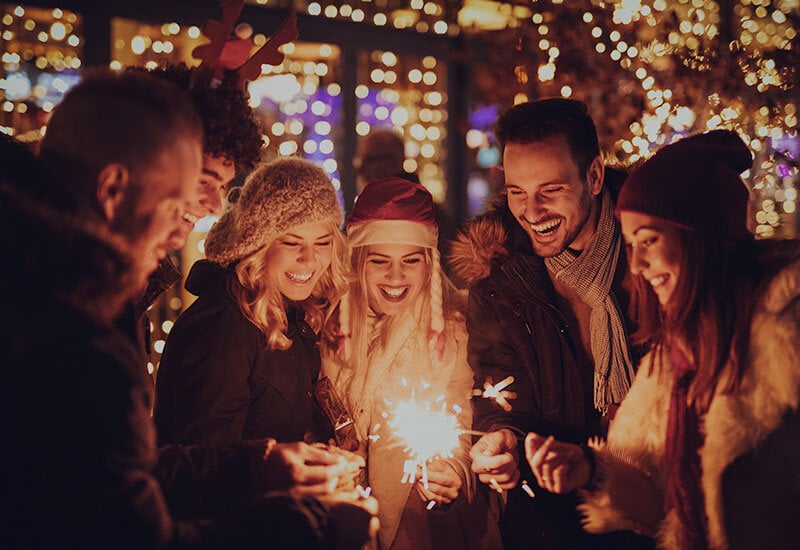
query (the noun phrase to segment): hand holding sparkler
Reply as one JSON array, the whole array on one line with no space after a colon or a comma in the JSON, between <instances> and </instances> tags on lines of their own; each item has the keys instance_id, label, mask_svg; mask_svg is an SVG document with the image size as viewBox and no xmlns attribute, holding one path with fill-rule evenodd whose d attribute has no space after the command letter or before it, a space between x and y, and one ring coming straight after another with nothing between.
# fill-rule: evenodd
<instances>
[{"instance_id":1,"label":"hand holding sparkler","mask_svg":"<svg viewBox=\"0 0 800 550\"><path fill-rule=\"evenodd\" d=\"M448 504L457 498L462 485L462 480L454 468L445 461L441 460L434 460L427 464L427 489L422 482L422 473L420 468L417 473L418 488L425 500L444 504Z\"/></svg>"},{"instance_id":2,"label":"hand holding sparkler","mask_svg":"<svg viewBox=\"0 0 800 550\"><path fill-rule=\"evenodd\" d=\"M473 446L470 452L472 460L472 469L478 476L481 482L488 484L495 489L499 488L508 490L516 486L520 476L518 465L519 461L518 440L517 436L510 429L502 429L482 436Z\"/></svg>"},{"instance_id":3,"label":"hand holding sparkler","mask_svg":"<svg viewBox=\"0 0 800 550\"><path fill-rule=\"evenodd\" d=\"M453 452L459 445L459 437L461 433L456 415L449 412L442 396L431 402L419 402L415 400L413 393L410 400L386 404L391 406L391 412L385 413L392 436L409 456L405 463L403 475L401 483L413 483L419 478L425 488L429 489L428 465L432 460L453 457ZM421 477L417 474L421 469Z\"/></svg>"},{"instance_id":4,"label":"hand holding sparkler","mask_svg":"<svg viewBox=\"0 0 800 550\"><path fill-rule=\"evenodd\" d=\"M336 456L322 449L316 448L302 442L275 444L270 451L265 461L265 475L269 489L274 490L288 491L296 495L320 495L330 493L336 485L337 477L346 470L346 464Z\"/></svg>"},{"instance_id":5,"label":"hand holding sparkler","mask_svg":"<svg viewBox=\"0 0 800 550\"><path fill-rule=\"evenodd\" d=\"M553 493L567 493L577 488L586 486L590 481L592 469L592 464L583 449L577 445L556 441L553 436L545 438L535 433L528 433L525 442L525 451L528 462L540 486Z\"/></svg>"}]
</instances>

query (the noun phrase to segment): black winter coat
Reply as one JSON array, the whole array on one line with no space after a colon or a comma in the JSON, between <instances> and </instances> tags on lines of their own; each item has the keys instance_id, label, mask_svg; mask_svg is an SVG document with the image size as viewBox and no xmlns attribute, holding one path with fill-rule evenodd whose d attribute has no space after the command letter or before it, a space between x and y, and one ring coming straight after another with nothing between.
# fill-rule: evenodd
<instances>
[{"instance_id":1,"label":"black winter coat","mask_svg":"<svg viewBox=\"0 0 800 550\"><path fill-rule=\"evenodd\" d=\"M312 432L316 440L327 441L333 432L315 405L313 387L320 370L318 338L303 318L302 310L291 305L288 310L289 329L287 333L294 343L288 350L267 350L266 338L261 331L244 317L238 305L229 295L227 285L234 272L207 261L194 264L185 287L199 297L177 320L169 335L157 376L154 418L157 426L159 443L202 444L218 447L229 447L246 440L271 437L283 442L303 440L307 431Z\"/></svg>"},{"instance_id":2,"label":"black winter coat","mask_svg":"<svg viewBox=\"0 0 800 550\"><path fill-rule=\"evenodd\" d=\"M553 435L559 440L583 443L593 434L591 428L599 425L599 413L587 409L587 399L576 359L576 347L582 345L570 337L566 320L558 308L553 287L542 258L533 253L529 238L515 220L503 196L498 198L487 213L470 222L453 245L450 263L456 279L466 283L470 290L467 315L467 326L469 335L468 360L475 374L475 388L481 390L488 377L496 384L511 374L515 380L508 389L518 394L510 402L512 409L506 412L491 399L473 398L473 428L487 432L509 427L522 437L531 430L544 435ZM604 547L606 543L583 534L577 516L574 495L560 496L550 494L536 486L520 444L520 466L522 477L536 490L537 496L533 501L518 488L509 493L507 510L501 527L507 547L567 548ZM622 284L627 266L623 248L612 287L623 311L627 313L628 295ZM641 350L631 349L631 359L637 364ZM613 541L606 544L610 547L626 542Z\"/></svg>"}]
</instances>

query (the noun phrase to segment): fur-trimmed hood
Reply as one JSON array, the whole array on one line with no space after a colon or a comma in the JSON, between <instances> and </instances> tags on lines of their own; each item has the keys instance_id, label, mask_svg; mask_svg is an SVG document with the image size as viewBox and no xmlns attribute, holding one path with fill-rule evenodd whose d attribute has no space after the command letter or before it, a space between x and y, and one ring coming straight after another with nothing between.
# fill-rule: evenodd
<instances>
[{"instance_id":1,"label":"fur-trimmed hood","mask_svg":"<svg viewBox=\"0 0 800 550\"><path fill-rule=\"evenodd\" d=\"M490 201L487 211L474 219L462 228L456 238L451 244L448 262L453 277L459 282L471 286L489 276L493 262L499 258L508 257L510 253L509 244L509 222L515 223L507 205L507 196L503 193Z\"/></svg>"}]
</instances>

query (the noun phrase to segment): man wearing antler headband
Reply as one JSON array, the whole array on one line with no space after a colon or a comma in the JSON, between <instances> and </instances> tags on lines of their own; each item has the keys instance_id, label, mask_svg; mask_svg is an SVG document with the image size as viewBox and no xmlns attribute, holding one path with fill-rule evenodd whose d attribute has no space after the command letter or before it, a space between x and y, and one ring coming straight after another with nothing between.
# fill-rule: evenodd
<instances>
[{"instance_id":1,"label":"man wearing antler headband","mask_svg":"<svg viewBox=\"0 0 800 550\"><path fill-rule=\"evenodd\" d=\"M191 54L202 63L197 67L189 67L184 64L170 65L147 72L173 83L188 94L202 121L204 134L202 174L197 185L193 200L189 202L182 215L182 223L170 236L169 247L174 250L182 248L198 220L208 215L220 215L222 208L222 196L233 179L250 171L261 158L261 132L249 104L245 86L247 81L255 79L260 73L262 64L280 64L284 55L277 50L279 46L298 37L295 11L290 11L283 23L269 41L252 55L251 27L245 23L234 26L241 12L243 0L222 0L222 21L208 20L202 31L211 42L197 47ZM180 273L168 258L164 258L149 279L146 292L135 307L127 310L118 324L129 331L145 357L150 355L150 323L144 314L158 297L181 278ZM132 67L130 71L143 71L141 67Z\"/></svg>"},{"instance_id":2,"label":"man wearing antler headband","mask_svg":"<svg viewBox=\"0 0 800 550\"><path fill-rule=\"evenodd\" d=\"M206 76L212 69L192 68L182 64L168 66L146 72L172 83L187 93L201 119L203 127L203 157L202 172L196 184L191 198L183 212L180 224L170 236L168 246L174 250L182 248L196 223L206 215L220 215L223 205L223 197L229 185L237 175L249 172L261 158L261 133L248 102L247 96L238 79L234 78L225 80L215 87L211 87ZM147 291L135 309L136 318L135 327L141 350L146 356L150 353L148 321L143 314L159 296L181 278L181 274L169 258L164 258L150 278ZM135 67L127 70L139 72L144 69Z\"/></svg>"}]
</instances>

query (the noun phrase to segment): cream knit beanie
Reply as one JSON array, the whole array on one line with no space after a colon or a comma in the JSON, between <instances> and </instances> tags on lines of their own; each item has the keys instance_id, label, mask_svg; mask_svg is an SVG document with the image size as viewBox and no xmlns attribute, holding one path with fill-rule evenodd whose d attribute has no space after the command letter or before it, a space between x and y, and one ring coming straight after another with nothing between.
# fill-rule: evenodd
<instances>
[{"instance_id":1,"label":"cream knit beanie","mask_svg":"<svg viewBox=\"0 0 800 550\"><path fill-rule=\"evenodd\" d=\"M333 186L324 171L312 163L298 158L281 158L258 168L248 177L237 197L228 197L234 204L209 231L205 244L206 259L223 266L248 256L267 246L278 236L299 225L314 222L331 222L337 225L342 224L342 213Z\"/></svg>"}]
</instances>

